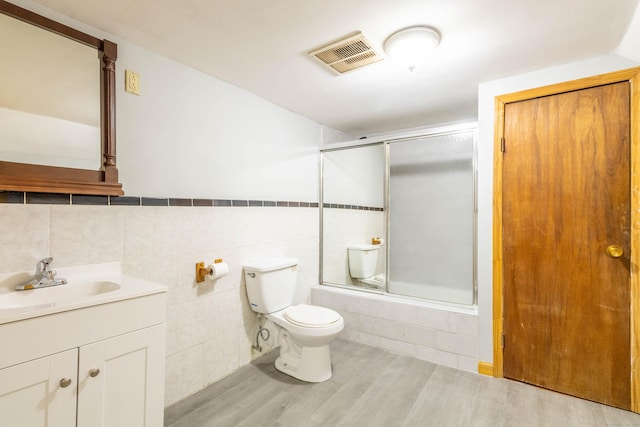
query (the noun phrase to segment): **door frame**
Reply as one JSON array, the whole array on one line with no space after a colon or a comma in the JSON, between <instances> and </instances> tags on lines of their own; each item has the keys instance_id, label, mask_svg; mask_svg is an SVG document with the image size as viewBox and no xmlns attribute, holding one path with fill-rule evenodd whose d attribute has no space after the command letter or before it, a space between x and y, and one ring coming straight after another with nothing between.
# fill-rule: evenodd
<instances>
[{"instance_id":1,"label":"door frame","mask_svg":"<svg viewBox=\"0 0 640 427\"><path fill-rule=\"evenodd\" d=\"M502 207L503 183L502 179L503 159L501 147L504 134L505 104L603 85L628 81L630 85L630 145L631 201L630 305L631 403L631 410L640 413L640 278L638 269L640 265L640 67L624 70L518 92L503 95L495 97L494 148L493 225L493 376L503 378L503 343L502 338L504 329L503 268L503 239L502 230L503 224Z\"/></svg>"}]
</instances>

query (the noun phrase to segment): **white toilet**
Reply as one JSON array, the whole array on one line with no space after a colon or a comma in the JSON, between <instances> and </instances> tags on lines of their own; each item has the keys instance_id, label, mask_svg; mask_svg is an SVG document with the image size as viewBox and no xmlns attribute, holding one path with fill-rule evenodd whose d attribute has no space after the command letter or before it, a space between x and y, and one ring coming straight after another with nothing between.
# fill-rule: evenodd
<instances>
[{"instance_id":1,"label":"white toilet","mask_svg":"<svg viewBox=\"0 0 640 427\"><path fill-rule=\"evenodd\" d=\"M293 258L274 258L258 260L246 263L244 267L248 299L252 310L265 316L281 329L279 333L280 355L274 364L279 371L301 380L309 382L320 382L330 379L332 372L329 344L344 328L344 321L340 314L328 308L303 304L291 306L296 284L297 268L298 260Z\"/></svg>"},{"instance_id":2,"label":"white toilet","mask_svg":"<svg viewBox=\"0 0 640 427\"><path fill-rule=\"evenodd\" d=\"M385 288L385 279L384 274L375 275L378 258L378 251L381 245L373 245L365 244L363 245L354 245L348 246L348 252L349 270L351 278L360 283L371 287L380 288Z\"/></svg>"}]
</instances>

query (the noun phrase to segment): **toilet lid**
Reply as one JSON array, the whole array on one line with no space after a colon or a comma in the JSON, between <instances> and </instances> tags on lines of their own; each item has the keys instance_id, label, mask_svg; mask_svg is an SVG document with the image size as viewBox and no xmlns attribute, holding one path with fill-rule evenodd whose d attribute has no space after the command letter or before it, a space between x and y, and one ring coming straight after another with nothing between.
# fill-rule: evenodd
<instances>
[{"instance_id":1,"label":"toilet lid","mask_svg":"<svg viewBox=\"0 0 640 427\"><path fill-rule=\"evenodd\" d=\"M340 315L336 312L330 309L322 307L303 304L299 304L297 305L288 307L284 312L283 317L293 324L305 327L324 327L340 321Z\"/></svg>"}]
</instances>

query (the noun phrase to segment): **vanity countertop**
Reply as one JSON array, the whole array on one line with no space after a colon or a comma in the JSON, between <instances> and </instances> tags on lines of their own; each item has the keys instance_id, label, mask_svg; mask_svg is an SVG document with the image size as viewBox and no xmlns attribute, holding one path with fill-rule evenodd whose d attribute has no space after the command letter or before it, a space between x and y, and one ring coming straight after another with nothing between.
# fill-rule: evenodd
<instances>
[{"instance_id":1,"label":"vanity countertop","mask_svg":"<svg viewBox=\"0 0 640 427\"><path fill-rule=\"evenodd\" d=\"M62 267L57 269L57 277L67 279L67 284L39 289L16 291L15 286L28 280L33 277L33 271L0 274L0 325L7 323L78 309L161 293L167 292L166 286L121 273L120 262L110 263L68 267Z\"/></svg>"}]
</instances>

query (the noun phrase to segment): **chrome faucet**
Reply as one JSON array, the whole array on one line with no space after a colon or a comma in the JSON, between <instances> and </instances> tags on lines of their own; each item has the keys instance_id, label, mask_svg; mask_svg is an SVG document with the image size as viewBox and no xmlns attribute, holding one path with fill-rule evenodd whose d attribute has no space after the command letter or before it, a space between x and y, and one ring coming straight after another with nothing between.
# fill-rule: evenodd
<instances>
[{"instance_id":1,"label":"chrome faucet","mask_svg":"<svg viewBox=\"0 0 640 427\"><path fill-rule=\"evenodd\" d=\"M36 265L36 273L34 278L28 282L20 284L15 287L17 291L34 289L62 285L67 283L67 280L62 278L55 278L57 272L51 269L51 265L53 261L53 257L48 257L39 261Z\"/></svg>"}]
</instances>

